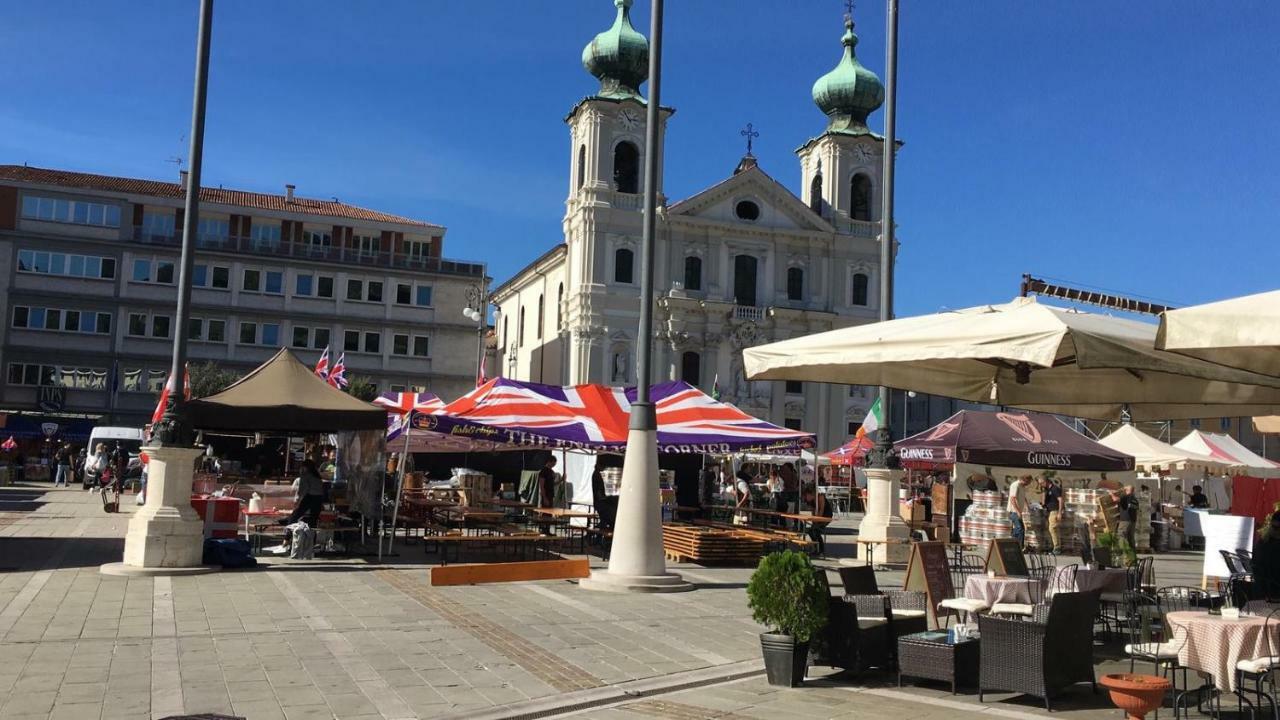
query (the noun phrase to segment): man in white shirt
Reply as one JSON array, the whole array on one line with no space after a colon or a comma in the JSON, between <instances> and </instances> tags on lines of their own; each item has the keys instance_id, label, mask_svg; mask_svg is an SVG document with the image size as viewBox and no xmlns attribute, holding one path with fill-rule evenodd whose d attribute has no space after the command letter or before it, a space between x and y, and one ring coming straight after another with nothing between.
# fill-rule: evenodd
<instances>
[{"instance_id":1,"label":"man in white shirt","mask_svg":"<svg viewBox=\"0 0 1280 720\"><path fill-rule=\"evenodd\" d=\"M1025 493L1025 488L1030 482L1032 478L1028 476L1024 476L1010 484L1007 508L1012 526L1012 537L1018 541L1020 546L1025 546L1025 529L1023 518L1027 511L1027 505Z\"/></svg>"}]
</instances>

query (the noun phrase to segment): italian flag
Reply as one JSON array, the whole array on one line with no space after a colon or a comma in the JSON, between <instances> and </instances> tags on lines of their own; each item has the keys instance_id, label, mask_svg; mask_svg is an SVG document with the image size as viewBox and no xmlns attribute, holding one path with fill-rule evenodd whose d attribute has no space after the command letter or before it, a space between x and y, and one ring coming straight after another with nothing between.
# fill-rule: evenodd
<instances>
[{"instance_id":1,"label":"italian flag","mask_svg":"<svg viewBox=\"0 0 1280 720\"><path fill-rule=\"evenodd\" d=\"M877 397L857 432L855 437L860 440L870 435L878 430L883 424L883 420L881 404L881 399Z\"/></svg>"}]
</instances>

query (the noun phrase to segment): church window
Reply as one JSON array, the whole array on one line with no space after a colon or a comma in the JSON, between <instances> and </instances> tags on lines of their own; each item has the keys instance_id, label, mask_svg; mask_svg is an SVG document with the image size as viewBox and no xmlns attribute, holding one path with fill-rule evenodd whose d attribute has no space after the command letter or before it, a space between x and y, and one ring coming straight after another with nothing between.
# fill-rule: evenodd
<instances>
[{"instance_id":1,"label":"church window","mask_svg":"<svg viewBox=\"0 0 1280 720\"><path fill-rule=\"evenodd\" d=\"M578 189L581 189L585 183L586 148L584 144L580 146L577 158L577 180L576 185Z\"/></svg>"},{"instance_id":2,"label":"church window","mask_svg":"<svg viewBox=\"0 0 1280 720\"><path fill-rule=\"evenodd\" d=\"M754 256L746 255L737 255L734 259L734 294L736 304L744 306L754 307L756 303L757 275L757 260Z\"/></svg>"},{"instance_id":3,"label":"church window","mask_svg":"<svg viewBox=\"0 0 1280 720\"><path fill-rule=\"evenodd\" d=\"M702 259L697 256L687 256L684 262L684 286L686 290L699 291L702 289Z\"/></svg>"},{"instance_id":4,"label":"church window","mask_svg":"<svg viewBox=\"0 0 1280 720\"><path fill-rule=\"evenodd\" d=\"M699 385L701 376L700 369L700 356L697 352L684 352L681 357L681 380L695 387Z\"/></svg>"},{"instance_id":5,"label":"church window","mask_svg":"<svg viewBox=\"0 0 1280 720\"><path fill-rule=\"evenodd\" d=\"M519 310L519 316L517 324L517 341L516 346L519 347L523 346L524 342L525 314L525 309L522 305Z\"/></svg>"},{"instance_id":6,"label":"church window","mask_svg":"<svg viewBox=\"0 0 1280 720\"><path fill-rule=\"evenodd\" d=\"M639 192L640 162L639 151L635 144L628 141L623 141L614 148L614 184L617 191L623 193L635 194Z\"/></svg>"},{"instance_id":7,"label":"church window","mask_svg":"<svg viewBox=\"0 0 1280 720\"><path fill-rule=\"evenodd\" d=\"M557 331L561 330L563 326L563 321L562 314L563 306L564 286L561 282L558 287L556 309L556 327Z\"/></svg>"},{"instance_id":8,"label":"church window","mask_svg":"<svg viewBox=\"0 0 1280 720\"><path fill-rule=\"evenodd\" d=\"M543 336L544 308L544 296L539 294L538 303L536 333L536 338L540 340Z\"/></svg>"},{"instance_id":9,"label":"church window","mask_svg":"<svg viewBox=\"0 0 1280 720\"><path fill-rule=\"evenodd\" d=\"M872 187L870 178L866 174L858 173L853 176L851 182L851 216L853 220L862 221L871 221Z\"/></svg>"},{"instance_id":10,"label":"church window","mask_svg":"<svg viewBox=\"0 0 1280 720\"><path fill-rule=\"evenodd\" d=\"M737 203L735 207L735 215L740 219L748 221L754 221L758 219L760 215L760 208L755 202L748 200L744 200Z\"/></svg>"},{"instance_id":11,"label":"church window","mask_svg":"<svg viewBox=\"0 0 1280 720\"><path fill-rule=\"evenodd\" d=\"M793 267L788 269L787 274L787 296L789 300L795 301L799 301L803 299L804 285L804 272L803 268Z\"/></svg>"},{"instance_id":12,"label":"church window","mask_svg":"<svg viewBox=\"0 0 1280 720\"><path fill-rule=\"evenodd\" d=\"M633 266L634 254L632 250L625 248L619 248L615 253L614 281L620 283L627 283L629 284L633 282Z\"/></svg>"},{"instance_id":13,"label":"church window","mask_svg":"<svg viewBox=\"0 0 1280 720\"><path fill-rule=\"evenodd\" d=\"M814 176L811 182L810 189L810 207L813 212L822 215L823 206L822 189L822 175L819 173Z\"/></svg>"},{"instance_id":14,"label":"church window","mask_svg":"<svg viewBox=\"0 0 1280 720\"><path fill-rule=\"evenodd\" d=\"M852 276L852 304L856 306L868 306L868 299L869 276L865 273L858 272Z\"/></svg>"}]
</instances>

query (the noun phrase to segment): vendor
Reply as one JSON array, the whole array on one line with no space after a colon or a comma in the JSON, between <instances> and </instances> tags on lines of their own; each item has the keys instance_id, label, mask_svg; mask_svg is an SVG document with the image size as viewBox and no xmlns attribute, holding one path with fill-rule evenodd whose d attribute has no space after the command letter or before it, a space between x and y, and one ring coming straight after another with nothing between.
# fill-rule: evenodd
<instances>
[{"instance_id":1,"label":"vendor","mask_svg":"<svg viewBox=\"0 0 1280 720\"><path fill-rule=\"evenodd\" d=\"M538 507L543 508L550 508L554 507L555 490L557 475L555 468L558 459L553 455L549 455L543 467L538 472ZM551 535L550 524L540 524L540 531L542 535Z\"/></svg>"},{"instance_id":2,"label":"vendor","mask_svg":"<svg viewBox=\"0 0 1280 720\"><path fill-rule=\"evenodd\" d=\"M295 507L290 515L277 521L281 525L291 525L306 515L306 522L309 527L315 528L318 524L319 517L322 510L326 492L324 483L315 464L312 460L308 459L303 461L299 476L294 480L295 500Z\"/></svg>"},{"instance_id":3,"label":"vendor","mask_svg":"<svg viewBox=\"0 0 1280 720\"><path fill-rule=\"evenodd\" d=\"M1191 493L1184 493L1188 498L1187 507L1195 509L1207 509L1211 507L1208 499L1200 485L1194 485Z\"/></svg>"}]
</instances>

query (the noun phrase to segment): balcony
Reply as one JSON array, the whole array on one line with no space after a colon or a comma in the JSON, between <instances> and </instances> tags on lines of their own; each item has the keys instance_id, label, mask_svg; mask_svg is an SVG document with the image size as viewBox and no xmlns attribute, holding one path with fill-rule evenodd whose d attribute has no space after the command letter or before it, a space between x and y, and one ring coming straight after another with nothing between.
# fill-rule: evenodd
<instances>
[{"instance_id":1,"label":"balcony","mask_svg":"<svg viewBox=\"0 0 1280 720\"><path fill-rule=\"evenodd\" d=\"M735 305L733 311L733 320L759 322L763 320L765 309L761 307L739 305Z\"/></svg>"},{"instance_id":2,"label":"balcony","mask_svg":"<svg viewBox=\"0 0 1280 720\"><path fill-rule=\"evenodd\" d=\"M345 248L286 241L258 240L243 237L202 234L196 238L196 248L200 250L255 255L277 258L283 257L374 268L385 268L455 275L478 278L484 277L485 264L430 257L416 257L383 252L367 252L352 248ZM182 242L180 234L156 234L135 226L132 241L146 245L178 248Z\"/></svg>"}]
</instances>

